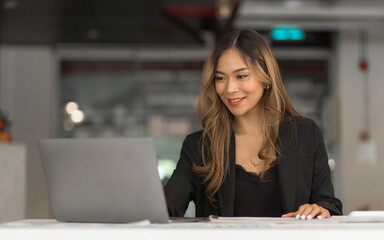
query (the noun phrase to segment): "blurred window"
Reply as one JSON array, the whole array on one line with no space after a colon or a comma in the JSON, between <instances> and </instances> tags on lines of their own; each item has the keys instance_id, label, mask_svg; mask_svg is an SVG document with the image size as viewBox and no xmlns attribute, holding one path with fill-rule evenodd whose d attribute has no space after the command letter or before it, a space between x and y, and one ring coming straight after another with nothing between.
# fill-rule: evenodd
<instances>
[{"instance_id":1,"label":"blurred window","mask_svg":"<svg viewBox=\"0 0 384 240\"><path fill-rule=\"evenodd\" d=\"M126 137L135 137L150 136L154 138L158 157L160 176L165 183L172 173L178 159L182 142L186 135L201 128L198 121L195 107L201 80L202 62L182 63L149 63L105 62L63 61L61 65L60 100L60 118L59 137L78 138Z\"/></svg>"}]
</instances>

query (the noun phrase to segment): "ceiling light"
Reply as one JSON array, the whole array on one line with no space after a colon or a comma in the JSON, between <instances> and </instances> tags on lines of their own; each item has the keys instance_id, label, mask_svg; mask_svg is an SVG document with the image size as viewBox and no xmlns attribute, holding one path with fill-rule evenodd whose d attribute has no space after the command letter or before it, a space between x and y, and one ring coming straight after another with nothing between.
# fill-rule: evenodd
<instances>
[{"instance_id":1,"label":"ceiling light","mask_svg":"<svg viewBox=\"0 0 384 240\"><path fill-rule=\"evenodd\" d=\"M67 103L65 108L67 113L70 114L71 114L76 110L78 110L78 104L74 102L69 102Z\"/></svg>"},{"instance_id":2,"label":"ceiling light","mask_svg":"<svg viewBox=\"0 0 384 240\"><path fill-rule=\"evenodd\" d=\"M84 113L80 110L76 110L72 112L71 116L71 120L75 123L79 123L83 121L84 119Z\"/></svg>"}]
</instances>

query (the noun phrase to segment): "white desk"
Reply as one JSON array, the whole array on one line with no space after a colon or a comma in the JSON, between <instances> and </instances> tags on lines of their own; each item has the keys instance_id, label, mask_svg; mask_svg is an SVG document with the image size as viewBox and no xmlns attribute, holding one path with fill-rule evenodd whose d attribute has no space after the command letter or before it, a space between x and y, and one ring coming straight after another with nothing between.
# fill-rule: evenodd
<instances>
[{"instance_id":1,"label":"white desk","mask_svg":"<svg viewBox=\"0 0 384 240\"><path fill-rule=\"evenodd\" d=\"M26 220L8 223L0 225L0 239L37 239L41 240L64 239L134 239L186 240L215 239L221 240L228 239L234 240L263 239L292 239L296 240L301 239L317 239L326 240L330 239L347 240L359 240L384 239L384 223L341 223L338 221L344 217L339 217L334 221L326 221L310 220L306 221L285 223L279 222L262 222L250 224L216 223L183 223L161 224L150 224L144 221L138 224L117 224L61 223L54 220Z\"/></svg>"}]
</instances>

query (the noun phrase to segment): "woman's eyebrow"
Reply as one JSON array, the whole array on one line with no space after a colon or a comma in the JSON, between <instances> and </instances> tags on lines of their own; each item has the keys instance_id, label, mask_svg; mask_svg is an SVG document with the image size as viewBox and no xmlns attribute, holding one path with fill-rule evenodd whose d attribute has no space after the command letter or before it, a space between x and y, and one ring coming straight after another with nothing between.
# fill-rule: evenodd
<instances>
[{"instance_id":1,"label":"woman's eyebrow","mask_svg":"<svg viewBox=\"0 0 384 240\"><path fill-rule=\"evenodd\" d=\"M215 71L216 74L220 74L225 75L223 72L219 71Z\"/></svg>"},{"instance_id":2,"label":"woman's eyebrow","mask_svg":"<svg viewBox=\"0 0 384 240\"><path fill-rule=\"evenodd\" d=\"M240 72L241 71L248 70L248 68L239 68L241 69L234 70L233 73Z\"/></svg>"},{"instance_id":3,"label":"woman's eyebrow","mask_svg":"<svg viewBox=\"0 0 384 240\"><path fill-rule=\"evenodd\" d=\"M250 70L247 68L240 68L235 70L234 69L233 73L240 72L246 70ZM215 71L215 73L225 75L225 73L220 71Z\"/></svg>"}]
</instances>

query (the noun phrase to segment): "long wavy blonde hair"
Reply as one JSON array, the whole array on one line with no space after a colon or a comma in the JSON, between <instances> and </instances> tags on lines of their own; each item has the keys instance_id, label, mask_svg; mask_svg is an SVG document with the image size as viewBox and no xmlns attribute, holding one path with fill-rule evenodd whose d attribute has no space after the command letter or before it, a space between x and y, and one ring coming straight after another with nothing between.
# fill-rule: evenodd
<instances>
[{"instance_id":1,"label":"long wavy blonde hair","mask_svg":"<svg viewBox=\"0 0 384 240\"><path fill-rule=\"evenodd\" d=\"M247 65L261 80L264 86L269 86L264 91L261 101L264 116L262 124L263 134L263 140L260 152L258 154L259 159L263 161L263 170L261 174L261 179L264 173L277 159L276 153L278 150L275 144L278 136L279 127L284 115L297 116L301 116L294 108L290 102L282 82L279 68L270 48L260 34L253 30L237 30L229 33L222 37L211 52L205 63L203 70L202 83L197 104L198 116L203 129L201 138L202 166L193 165L193 171L201 177L202 182L206 187L206 195L212 206L215 206L215 195L223 184L228 173L229 165L229 159L230 137L232 133L233 117L216 92L214 79L218 60L223 53L230 49L236 49L240 54Z\"/></svg>"}]
</instances>

